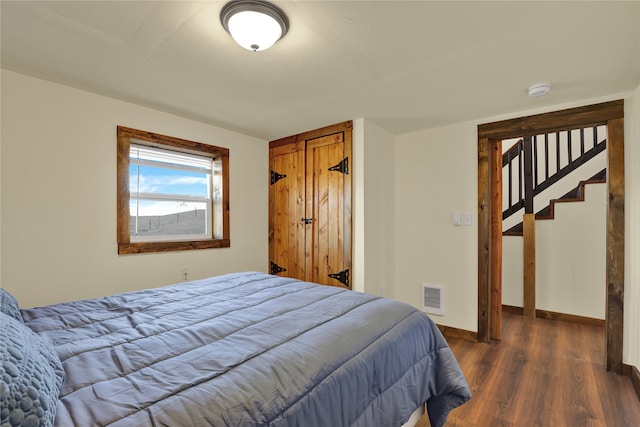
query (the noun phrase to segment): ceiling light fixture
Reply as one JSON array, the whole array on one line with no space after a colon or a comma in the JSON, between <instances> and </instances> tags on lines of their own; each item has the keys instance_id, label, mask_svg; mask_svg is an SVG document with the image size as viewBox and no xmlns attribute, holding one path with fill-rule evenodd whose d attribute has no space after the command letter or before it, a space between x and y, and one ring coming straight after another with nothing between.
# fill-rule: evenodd
<instances>
[{"instance_id":1,"label":"ceiling light fixture","mask_svg":"<svg viewBox=\"0 0 640 427\"><path fill-rule=\"evenodd\" d=\"M235 0L226 4L222 9L220 15L221 22L226 31L230 33L233 38L238 44L246 49L254 51L260 51L268 49L287 33L289 26L289 22L287 16L280 8L269 2L260 0Z\"/></svg>"},{"instance_id":2,"label":"ceiling light fixture","mask_svg":"<svg viewBox=\"0 0 640 427\"><path fill-rule=\"evenodd\" d=\"M530 97L538 97L546 95L550 90L550 84L548 83L541 83L530 86L528 90L528 93Z\"/></svg>"}]
</instances>

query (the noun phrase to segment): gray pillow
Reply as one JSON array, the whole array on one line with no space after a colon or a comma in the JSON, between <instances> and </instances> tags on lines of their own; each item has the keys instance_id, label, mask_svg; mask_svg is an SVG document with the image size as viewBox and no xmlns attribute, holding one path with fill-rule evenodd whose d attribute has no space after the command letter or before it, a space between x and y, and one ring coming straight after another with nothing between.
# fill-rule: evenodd
<instances>
[{"instance_id":1,"label":"gray pillow","mask_svg":"<svg viewBox=\"0 0 640 427\"><path fill-rule=\"evenodd\" d=\"M0 313L0 357L2 364L0 371L0 426L9 425L13 427L52 426L54 422L59 393L65 376L60 360L54 348L20 321L4 313Z\"/></svg>"},{"instance_id":2,"label":"gray pillow","mask_svg":"<svg viewBox=\"0 0 640 427\"><path fill-rule=\"evenodd\" d=\"M23 321L17 300L8 292L4 289L0 287L0 312L8 315L12 317L21 322Z\"/></svg>"}]
</instances>

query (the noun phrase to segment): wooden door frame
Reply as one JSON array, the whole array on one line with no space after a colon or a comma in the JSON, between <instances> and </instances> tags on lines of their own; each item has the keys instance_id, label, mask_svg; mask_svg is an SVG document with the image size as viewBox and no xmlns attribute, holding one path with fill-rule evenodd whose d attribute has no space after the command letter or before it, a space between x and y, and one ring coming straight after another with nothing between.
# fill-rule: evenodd
<instances>
[{"instance_id":1,"label":"wooden door frame","mask_svg":"<svg viewBox=\"0 0 640 427\"><path fill-rule=\"evenodd\" d=\"M607 124L607 201L606 248L606 308L605 331L605 365L608 371L623 374L622 350L623 344L625 234L624 229L624 100L618 100L604 103L479 125L478 130L478 341L488 343L492 338L491 323L501 324L501 311L492 306L491 294L501 294L502 290L500 281L491 276L497 265L501 265L502 255L501 246L491 243L502 230L497 229L498 220L494 217L500 209L492 209L492 195L497 191L495 187L498 180L491 172L491 166L497 154L496 146L504 139L541 134L575 128L603 125Z\"/></svg>"}]
</instances>

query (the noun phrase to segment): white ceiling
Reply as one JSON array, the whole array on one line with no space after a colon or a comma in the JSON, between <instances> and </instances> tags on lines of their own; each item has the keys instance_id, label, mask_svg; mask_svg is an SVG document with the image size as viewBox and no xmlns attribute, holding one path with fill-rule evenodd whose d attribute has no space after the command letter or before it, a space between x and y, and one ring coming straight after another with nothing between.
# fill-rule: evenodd
<instances>
[{"instance_id":1,"label":"white ceiling","mask_svg":"<svg viewBox=\"0 0 640 427\"><path fill-rule=\"evenodd\" d=\"M629 91L640 86L640 1L498 2L474 1L274 1L289 15L290 31L275 47L263 52L250 52L236 45L220 24L219 13L225 2L155 1L52 1L34 2L1 0L1 67L188 117L267 140L276 139L350 119L367 118L395 135L446 124ZM528 98L527 87L538 82L551 82L553 92L542 98Z\"/></svg>"}]
</instances>

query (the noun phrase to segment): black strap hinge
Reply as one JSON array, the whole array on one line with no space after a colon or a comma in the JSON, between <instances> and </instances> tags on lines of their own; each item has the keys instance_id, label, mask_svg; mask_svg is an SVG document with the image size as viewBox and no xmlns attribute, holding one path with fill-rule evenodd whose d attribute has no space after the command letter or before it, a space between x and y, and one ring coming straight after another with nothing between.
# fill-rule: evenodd
<instances>
[{"instance_id":1,"label":"black strap hinge","mask_svg":"<svg viewBox=\"0 0 640 427\"><path fill-rule=\"evenodd\" d=\"M340 172L344 174L349 174L348 156L339 163L333 166L328 168L329 171L335 171Z\"/></svg>"},{"instance_id":2,"label":"black strap hinge","mask_svg":"<svg viewBox=\"0 0 640 427\"><path fill-rule=\"evenodd\" d=\"M280 174L272 170L270 171L271 175L270 181L271 185L273 185L278 181L284 178L288 175L284 174Z\"/></svg>"},{"instance_id":3,"label":"black strap hinge","mask_svg":"<svg viewBox=\"0 0 640 427\"><path fill-rule=\"evenodd\" d=\"M350 273L349 268L338 273L328 274L329 277L337 280L341 283L346 287L350 287L349 286Z\"/></svg>"},{"instance_id":4,"label":"black strap hinge","mask_svg":"<svg viewBox=\"0 0 640 427\"><path fill-rule=\"evenodd\" d=\"M270 263L270 274L275 275L276 275L281 272L287 271L286 268L281 267L272 261Z\"/></svg>"}]
</instances>

